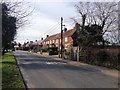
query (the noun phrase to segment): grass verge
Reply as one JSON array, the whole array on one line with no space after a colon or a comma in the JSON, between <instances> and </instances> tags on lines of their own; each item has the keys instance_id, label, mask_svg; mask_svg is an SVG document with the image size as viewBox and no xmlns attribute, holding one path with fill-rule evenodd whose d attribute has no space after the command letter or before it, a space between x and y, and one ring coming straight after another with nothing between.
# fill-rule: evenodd
<instances>
[{"instance_id":1,"label":"grass verge","mask_svg":"<svg viewBox=\"0 0 120 90\"><path fill-rule=\"evenodd\" d=\"M2 88L24 88L24 84L21 77L19 73L19 70L16 64L16 62L12 53L13 52L9 52L5 54L2 58Z\"/></svg>"}]
</instances>

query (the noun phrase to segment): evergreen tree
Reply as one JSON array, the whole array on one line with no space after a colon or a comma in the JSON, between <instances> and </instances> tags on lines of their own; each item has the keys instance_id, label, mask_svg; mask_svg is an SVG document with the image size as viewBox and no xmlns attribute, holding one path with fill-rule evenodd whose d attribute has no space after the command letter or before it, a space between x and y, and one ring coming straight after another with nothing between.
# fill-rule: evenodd
<instances>
[{"instance_id":1,"label":"evergreen tree","mask_svg":"<svg viewBox=\"0 0 120 90\"><path fill-rule=\"evenodd\" d=\"M5 48L7 51L8 47L9 49L12 42L13 41L16 34L16 17L11 16L9 13L9 11L10 11L5 3L2 3L2 47L4 50L3 51L3 55L4 53Z\"/></svg>"}]
</instances>

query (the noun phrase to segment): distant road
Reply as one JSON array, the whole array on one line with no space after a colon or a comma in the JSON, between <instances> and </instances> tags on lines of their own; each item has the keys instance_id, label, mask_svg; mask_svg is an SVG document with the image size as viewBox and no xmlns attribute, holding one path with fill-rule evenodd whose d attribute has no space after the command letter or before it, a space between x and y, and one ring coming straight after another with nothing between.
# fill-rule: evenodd
<instances>
[{"instance_id":1,"label":"distant road","mask_svg":"<svg viewBox=\"0 0 120 90\"><path fill-rule=\"evenodd\" d=\"M26 83L29 88L118 88L118 78L106 75L100 72L93 70L87 69L80 67L76 67L78 66L71 65L64 61L60 60L56 60L53 58L46 57L35 55L25 51L15 51L14 54L17 60L18 64L20 68Z\"/></svg>"}]
</instances>

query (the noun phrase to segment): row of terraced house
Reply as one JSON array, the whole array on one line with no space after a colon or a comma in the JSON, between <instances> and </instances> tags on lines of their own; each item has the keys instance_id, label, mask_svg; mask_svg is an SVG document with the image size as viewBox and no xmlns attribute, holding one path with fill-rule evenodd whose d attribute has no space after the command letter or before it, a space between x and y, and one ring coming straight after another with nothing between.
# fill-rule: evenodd
<instances>
[{"instance_id":1,"label":"row of terraced house","mask_svg":"<svg viewBox=\"0 0 120 90\"><path fill-rule=\"evenodd\" d=\"M69 30L65 29L63 32L63 34L62 43L64 47L64 49L69 50L70 50L71 45L72 47L73 42L72 35L75 33L76 29L74 28ZM52 47L50 46L54 43L57 48L58 46L58 49L61 49L61 33L59 33L49 36L48 34L47 37L42 41L42 45L47 45L48 47Z\"/></svg>"}]
</instances>

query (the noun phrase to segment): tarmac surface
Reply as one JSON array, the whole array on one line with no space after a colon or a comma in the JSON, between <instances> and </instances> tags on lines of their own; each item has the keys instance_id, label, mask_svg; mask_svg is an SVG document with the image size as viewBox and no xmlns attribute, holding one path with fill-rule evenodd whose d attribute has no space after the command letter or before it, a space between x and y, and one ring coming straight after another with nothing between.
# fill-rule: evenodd
<instances>
[{"instance_id":1,"label":"tarmac surface","mask_svg":"<svg viewBox=\"0 0 120 90\"><path fill-rule=\"evenodd\" d=\"M63 60L56 57L47 56L47 55L34 54L29 52L23 51L16 51L15 50L14 55L16 58L17 62L26 84L28 88L118 88L118 72L119 71L106 68L94 66L73 61Z\"/></svg>"}]
</instances>

